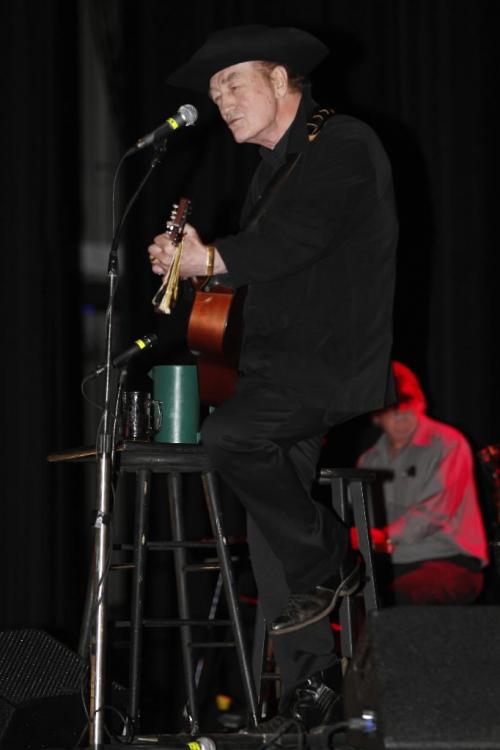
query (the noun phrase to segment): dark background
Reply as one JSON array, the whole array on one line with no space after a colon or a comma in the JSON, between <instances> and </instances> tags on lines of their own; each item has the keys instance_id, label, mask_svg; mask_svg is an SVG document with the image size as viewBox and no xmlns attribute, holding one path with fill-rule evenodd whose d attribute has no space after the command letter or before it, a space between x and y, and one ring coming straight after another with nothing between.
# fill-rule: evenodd
<instances>
[{"instance_id":1,"label":"dark background","mask_svg":"<svg viewBox=\"0 0 500 750\"><path fill-rule=\"evenodd\" d=\"M252 22L303 27L320 37L333 51L313 76L313 92L318 101L363 118L377 129L392 159L401 227L395 319L394 355L416 370L428 395L430 414L460 428L476 450L498 440L498 238L498 123L494 115L498 89L498 3L494 0L272 0L187 0L183 3L89 0L90 28L110 98L118 155L188 101L201 110L197 128L180 132L170 141L165 162L149 183L127 223L122 261L126 259L118 300L120 327L115 339L115 349L158 326L149 301L158 283L152 277L144 248L162 227L174 199L187 194L193 201L192 221L206 240L233 228L256 154L253 146L235 147L205 98L165 86L165 76L188 58L212 29ZM88 293L79 267L79 249L83 233L80 142L83 113L79 70L82 5L67 0L19 1L4 5L0 50L3 76L2 231L2 486L0 626L45 627L72 647L76 646L86 573L88 516L82 496L81 468L47 465L46 455L54 450L82 444L83 402L78 385L85 371L82 343L82 308ZM159 358L174 359L181 342L185 311L181 304L176 321L163 321ZM351 429L330 438L331 460L354 461L360 438ZM150 152L129 160L123 171L121 201L129 197L149 164Z\"/></svg>"}]
</instances>

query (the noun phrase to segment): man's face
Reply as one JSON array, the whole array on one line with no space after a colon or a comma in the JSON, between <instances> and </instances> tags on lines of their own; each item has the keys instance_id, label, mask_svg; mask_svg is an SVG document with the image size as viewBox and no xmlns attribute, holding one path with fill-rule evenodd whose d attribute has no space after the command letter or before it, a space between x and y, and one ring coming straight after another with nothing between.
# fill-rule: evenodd
<instances>
[{"instance_id":1,"label":"man's face","mask_svg":"<svg viewBox=\"0 0 500 750\"><path fill-rule=\"evenodd\" d=\"M272 79L262 70L256 62L243 62L218 71L210 80L210 96L218 108L222 117L230 129L237 143L252 143L272 148L275 144L275 136L278 99Z\"/></svg>"},{"instance_id":2,"label":"man's face","mask_svg":"<svg viewBox=\"0 0 500 750\"><path fill-rule=\"evenodd\" d=\"M392 443L403 443L409 441L415 430L418 423L418 415L413 409L409 408L401 409L397 407L391 407L375 414L372 421L385 432Z\"/></svg>"}]
</instances>

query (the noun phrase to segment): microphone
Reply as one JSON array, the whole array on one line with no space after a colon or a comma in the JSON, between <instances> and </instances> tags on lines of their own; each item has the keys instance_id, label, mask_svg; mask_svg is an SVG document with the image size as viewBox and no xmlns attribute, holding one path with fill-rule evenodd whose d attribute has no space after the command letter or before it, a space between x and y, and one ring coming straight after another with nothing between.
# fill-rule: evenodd
<instances>
[{"instance_id":1,"label":"microphone","mask_svg":"<svg viewBox=\"0 0 500 750\"><path fill-rule=\"evenodd\" d=\"M203 736L205 737L198 737L195 742L188 742L186 746L189 750L216 750L216 744L211 738Z\"/></svg>"},{"instance_id":2,"label":"microphone","mask_svg":"<svg viewBox=\"0 0 500 750\"><path fill-rule=\"evenodd\" d=\"M156 142L165 139L171 133L182 127L194 125L198 118L198 112L195 106L189 104L185 104L180 107L174 116L170 117L161 125L153 131L141 138L136 142L135 149L140 150L152 145Z\"/></svg>"},{"instance_id":3,"label":"microphone","mask_svg":"<svg viewBox=\"0 0 500 750\"><path fill-rule=\"evenodd\" d=\"M143 351L148 350L155 346L158 340L158 336L155 334L148 334L134 341L132 345L115 357L112 361L112 366L115 368L120 368L127 364L129 361ZM101 364L96 368L92 374L92 377L96 377L106 370L106 364Z\"/></svg>"},{"instance_id":4,"label":"microphone","mask_svg":"<svg viewBox=\"0 0 500 750\"><path fill-rule=\"evenodd\" d=\"M170 750L216 750L216 743L211 738L203 736L195 739L189 739L185 742L179 738L179 742L173 744L169 741L169 745Z\"/></svg>"}]
</instances>

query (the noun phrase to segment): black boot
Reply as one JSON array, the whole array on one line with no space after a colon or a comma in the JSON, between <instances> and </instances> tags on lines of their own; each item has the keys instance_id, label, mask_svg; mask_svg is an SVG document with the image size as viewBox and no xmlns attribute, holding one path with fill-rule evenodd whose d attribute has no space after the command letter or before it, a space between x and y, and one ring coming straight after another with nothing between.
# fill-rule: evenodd
<instances>
[{"instance_id":1,"label":"black boot","mask_svg":"<svg viewBox=\"0 0 500 750\"><path fill-rule=\"evenodd\" d=\"M342 716L341 686L342 677L340 664L338 660L333 666L312 675L294 689L286 706L278 715L269 720L260 723L254 728L242 730L245 734L271 735L284 732L291 733L302 731L304 732L320 726L332 724L341 720Z\"/></svg>"},{"instance_id":2,"label":"black boot","mask_svg":"<svg viewBox=\"0 0 500 750\"><path fill-rule=\"evenodd\" d=\"M317 586L310 591L303 593L291 594L285 607L280 614L272 623L270 629L270 634L276 636L296 631L320 620L331 612L337 604L339 598L353 594L360 587L362 580L362 565L359 559L355 559L351 567L343 566L342 570L328 580L325 585Z\"/></svg>"},{"instance_id":3,"label":"black boot","mask_svg":"<svg viewBox=\"0 0 500 750\"><path fill-rule=\"evenodd\" d=\"M336 688L332 685L327 673L319 672L308 678L304 683L297 687L289 711L293 718L302 723L306 729L310 730L319 726L332 724L341 720L342 712L342 706L340 686Z\"/></svg>"}]
</instances>

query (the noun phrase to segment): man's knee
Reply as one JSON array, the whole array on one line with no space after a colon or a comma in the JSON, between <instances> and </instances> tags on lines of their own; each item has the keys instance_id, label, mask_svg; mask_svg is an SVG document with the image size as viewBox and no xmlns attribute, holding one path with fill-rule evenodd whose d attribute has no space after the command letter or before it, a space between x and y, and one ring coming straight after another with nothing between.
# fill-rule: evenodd
<instances>
[{"instance_id":1,"label":"man's knee","mask_svg":"<svg viewBox=\"0 0 500 750\"><path fill-rule=\"evenodd\" d=\"M233 420L230 416L216 411L204 420L201 430L201 441L209 455L216 455L220 451L229 449L238 442L238 433L241 432L241 425L238 425L237 420Z\"/></svg>"},{"instance_id":2,"label":"man's knee","mask_svg":"<svg viewBox=\"0 0 500 750\"><path fill-rule=\"evenodd\" d=\"M258 441L249 429L250 425L231 415L221 410L215 412L206 419L202 426L201 433L201 441L207 453L216 464L218 456L225 456L229 453L247 455L258 446Z\"/></svg>"}]
</instances>

